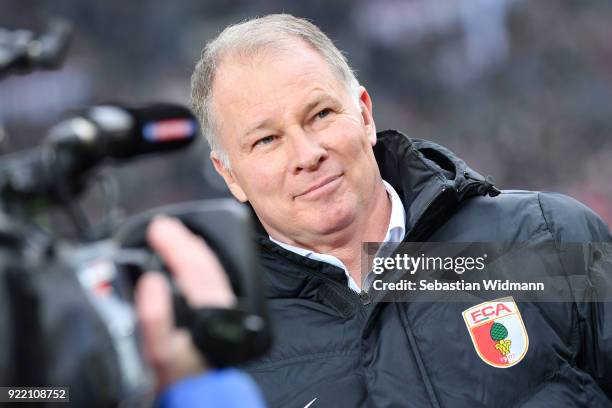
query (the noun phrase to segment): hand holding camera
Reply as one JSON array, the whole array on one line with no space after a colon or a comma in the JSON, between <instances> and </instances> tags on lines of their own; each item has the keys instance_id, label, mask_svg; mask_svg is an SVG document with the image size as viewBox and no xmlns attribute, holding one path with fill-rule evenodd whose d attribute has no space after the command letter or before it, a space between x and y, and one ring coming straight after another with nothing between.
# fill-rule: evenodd
<instances>
[{"instance_id":1,"label":"hand holding camera","mask_svg":"<svg viewBox=\"0 0 612 408\"><path fill-rule=\"evenodd\" d=\"M136 307L141 325L146 356L157 373L158 387L160 389L186 376L198 374L206 369L206 363L198 351L191 338L189 331L183 328L177 328L174 320L171 292L167 279L159 272L147 272L139 279L135 293ZM222 267L215 255L205 242L194 235L176 219L165 217L155 217L149 227L146 235L150 246L160 255L171 271L177 284L192 307L216 306L229 308L235 304L236 300Z\"/></svg>"}]
</instances>

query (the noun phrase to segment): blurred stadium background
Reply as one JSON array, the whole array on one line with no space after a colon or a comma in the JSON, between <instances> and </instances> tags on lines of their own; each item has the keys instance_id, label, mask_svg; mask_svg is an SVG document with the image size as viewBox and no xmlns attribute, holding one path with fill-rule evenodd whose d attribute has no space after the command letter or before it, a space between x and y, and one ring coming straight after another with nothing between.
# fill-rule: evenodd
<instances>
[{"instance_id":1,"label":"blurred stadium background","mask_svg":"<svg viewBox=\"0 0 612 408\"><path fill-rule=\"evenodd\" d=\"M41 141L48 127L65 117L67 111L84 106L112 102L135 104L152 101L188 102L190 74L204 44L226 25L252 16L284 11L313 20L344 50L373 99L377 128L396 128L416 138L426 138L448 146L480 173L493 175L500 187L560 191L585 202L612 224L612 23L612 2L605 0L380 0L376 1L182 0L178 1L148 0L63 1L0 0L0 28L12 29L23 28L43 32L51 16L65 17L76 29L63 69L7 78L0 83L0 133L2 154L34 146ZM147 160L112 170L120 181L122 207L129 213L172 202L227 195L208 161L204 143L191 151ZM89 197L85 199L89 211L96 214L99 200Z\"/></svg>"}]
</instances>

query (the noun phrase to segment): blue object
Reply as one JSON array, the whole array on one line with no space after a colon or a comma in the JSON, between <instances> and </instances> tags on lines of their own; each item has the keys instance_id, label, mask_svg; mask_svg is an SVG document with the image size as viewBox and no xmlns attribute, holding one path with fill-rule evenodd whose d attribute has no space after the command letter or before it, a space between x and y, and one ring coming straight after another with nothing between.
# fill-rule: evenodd
<instances>
[{"instance_id":1,"label":"blue object","mask_svg":"<svg viewBox=\"0 0 612 408\"><path fill-rule=\"evenodd\" d=\"M229 408L266 408L264 400L260 391L250 376L237 369L229 368L206 372L202 375L185 379L169 387L158 399L157 408L214 408L218 407Z\"/></svg>"}]
</instances>

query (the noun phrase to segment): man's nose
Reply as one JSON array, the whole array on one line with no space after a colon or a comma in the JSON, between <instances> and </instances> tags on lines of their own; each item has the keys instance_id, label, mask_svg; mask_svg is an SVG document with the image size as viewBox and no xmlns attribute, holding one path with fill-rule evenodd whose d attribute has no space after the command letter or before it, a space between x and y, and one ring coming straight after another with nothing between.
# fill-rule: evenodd
<instances>
[{"instance_id":1,"label":"man's nose","mask_svg":"<svg viewBox=\"0 0 612 408\"><path fill-rule=\"evenodd\" d=\"M315 134L306 132L302 129L294 129L290 136L292 148L291 154L293 155L293 170L296 174L304 170L309 171L316 170L323 161L327 158L328 154L327 150L322 146Z\"/></svg>"}]
</instances>

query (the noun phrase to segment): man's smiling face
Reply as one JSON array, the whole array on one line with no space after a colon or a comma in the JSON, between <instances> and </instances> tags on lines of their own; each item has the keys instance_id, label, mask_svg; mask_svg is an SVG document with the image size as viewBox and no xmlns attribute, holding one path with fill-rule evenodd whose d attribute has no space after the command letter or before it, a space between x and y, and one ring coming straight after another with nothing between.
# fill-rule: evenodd
<instances>
[{"instance_id":1,"label":"man's smiling face","mask_svg":"<svg viewBox=\"0 0 612 408\"><path fill-rule=\"evenodd\" d=\"M304 42L296 39L289 50L263 50L256 56L228 56L221 62L213 86L213 107L217 125L217 136L229 159L231 170L225 169L213 152L213 161L235 197L242 201L249 201L270 236L288 243L309 243L326 236L340 233L357 220L365 217L380 177L372 148L377 140L369 96L363 87L357 100L322 57Z\"/></svg>"}]
</instances>

